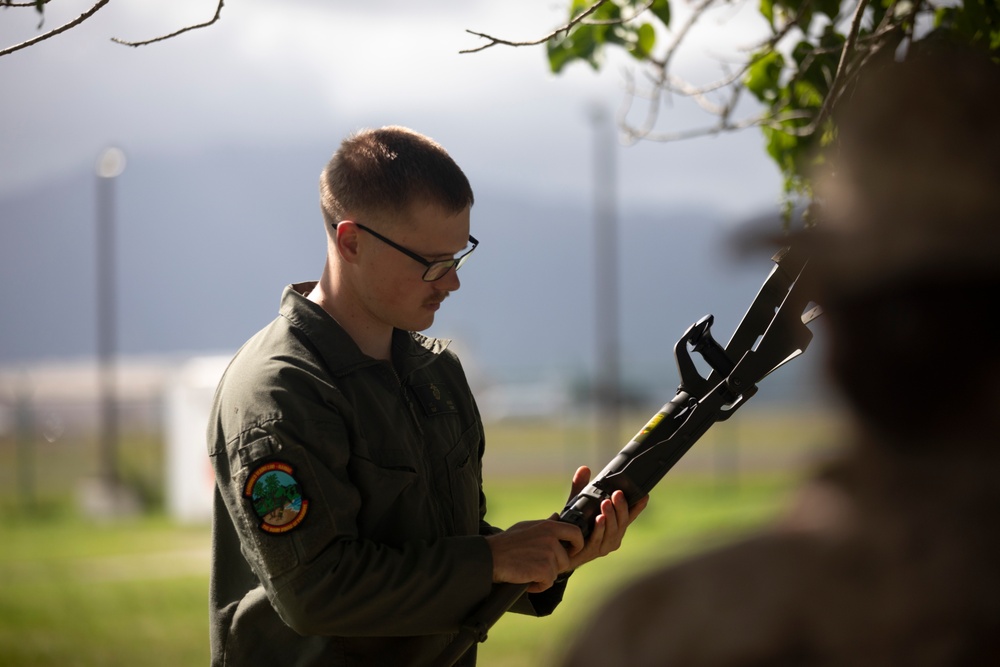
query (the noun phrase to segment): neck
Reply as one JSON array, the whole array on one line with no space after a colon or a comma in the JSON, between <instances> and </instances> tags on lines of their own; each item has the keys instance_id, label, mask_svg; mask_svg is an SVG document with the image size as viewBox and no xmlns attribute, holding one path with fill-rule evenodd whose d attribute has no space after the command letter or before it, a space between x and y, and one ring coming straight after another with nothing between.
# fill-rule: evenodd
<instances>
[{"instance_id":1,"label":"neck","mask_svg":"<svg viewBox=\"0 0 1000 667\"><path fill-rule=\"evenodd\" d=\"M322 277L307 298L317 304L334 319L348 333L364 354L376 359L391 361L392 327L377 324L364 315L363 309L356 303L345 296L349 291L337 288L342 280L327 266L324 270Z\"/></svg>"}]
</instances>

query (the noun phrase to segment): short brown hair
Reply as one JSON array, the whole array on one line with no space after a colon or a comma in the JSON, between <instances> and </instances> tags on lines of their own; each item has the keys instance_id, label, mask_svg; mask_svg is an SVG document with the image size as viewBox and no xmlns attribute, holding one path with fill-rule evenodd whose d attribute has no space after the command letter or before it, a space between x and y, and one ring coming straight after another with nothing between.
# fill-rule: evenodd
<instances>
[{"instance_id":1,"label":"short brown hair","mask_svg":"<svg viewBox=\"0 0 1000 667\"><path fill-rule=\"evenodd\" d=\"M353 213L382 214L403 210L414 201L423 199L440 205L450 212L459 212L472 205L475 200L468 179L444 148L431 139L405 127L390 126L377 129L367 129L356 132L344 140L320 176L320 202L324 217L329 224L334 224Z\"/></svg>"}]
</instances>

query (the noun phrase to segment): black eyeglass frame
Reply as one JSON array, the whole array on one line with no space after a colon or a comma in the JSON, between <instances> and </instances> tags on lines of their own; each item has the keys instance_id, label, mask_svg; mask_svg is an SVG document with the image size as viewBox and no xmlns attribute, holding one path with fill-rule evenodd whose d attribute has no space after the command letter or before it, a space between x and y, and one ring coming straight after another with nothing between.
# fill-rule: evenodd
<instances>
[{"instance_id":1,"label":"black eyeglass frame","mask_svg":"<svg viewBox=\"0 0 1000 667\"><path fill-rule=\"evenodd\" d=\"M469 256L478 246L479 242L470 233L469 242L473 246L461 255L448 260L431 261L395 242L361 223L354 221L355 225L388 245L426 267L421 279L426 282L433 282L442 278L452 269L457 271L464 263ZM441 271L439 275L429 278L428 275L436 268ZM335 229L339 223L333 225Z\"/></svg>"}]
</instances>

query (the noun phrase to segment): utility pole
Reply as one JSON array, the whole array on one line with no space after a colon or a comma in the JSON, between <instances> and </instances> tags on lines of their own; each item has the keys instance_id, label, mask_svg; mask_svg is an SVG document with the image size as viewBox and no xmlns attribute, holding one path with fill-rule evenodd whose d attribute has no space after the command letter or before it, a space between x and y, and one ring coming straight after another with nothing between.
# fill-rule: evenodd
<instances>
[{"instance_id":1,"label":"utility pole","mask_svg":"<svg viewBox=\"0 0 1000 667\"><path fill-rule=\"evenodd\" d=\"M106 485L109 490L118 488L120 482L117 461L119 441L116 355L117 327L115 184L125 167L125 155L120 149L111 147L102 152L96 164L97 190L96 278L97 282L97 348L100 404L99 469L100 483Z\"/></svg>"},{"instance_id":2,"label":"utility pole","mask_svg":"<svg viewBox=\"0 0 1000 667\"><path fill-rule=\"evenodd\" d=\"M619 321L620 317L617 212L616 133L613 119L603 106L595 105L590 112L594 138L593 159L595 238L595 321L597 374L595 393L598 419L596 452L599 460L620 450L620 410L621 406Z\"/></svg>"},{"instance_id":3,"label":"utility pole","mask_svg":"<svg viewBox=\"0 0 1000 667\"><path fill-rule=\"evenodd\" d=\"M27 370L23 370L16 376L14 389L16 452L18 483L18 496L25 511L29 513L36 509L36 503L35 424L31 381Z\"/></svg>"}]
</instances>

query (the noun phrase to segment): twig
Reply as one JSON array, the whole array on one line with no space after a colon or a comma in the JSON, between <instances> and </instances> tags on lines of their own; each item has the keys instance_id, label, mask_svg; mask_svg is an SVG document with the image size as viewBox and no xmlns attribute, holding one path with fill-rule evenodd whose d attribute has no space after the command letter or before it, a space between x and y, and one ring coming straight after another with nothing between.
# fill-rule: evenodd
<instances>
[{"instance_id":1,"label":"twig","mask_svg":"<svg viewBox=\"0 0 1000 667\"><path fill-rule=\"evenodd\" d=\"M841 92L846 87L847 71L849 67L848 61L855 49L860 31L864 12L871 0L859 0L853 17L848 35L841 53L837 68L827 94L819 111L816 116L806 129L809 135L820 128L832 111L833 107Z\"/></svg>"},{"instance_id":2,"label":"twig","mask_svg":"<svg viewBox=\"0 0 1000 667\"><path fill-rule=\"evenodd\" d=\"M606 26L621 25L630 22L652 7L655 1L656 0L649 0L646 4L632 13L632 15L628 17L622 17L617 19L597 20L591 20L581 21L580 23L584 25L601 26Z\"/></svg>"},{"instance_id":3,"label":"twig","mask_svg":"<svg viewBox=\"0 0 1000 667\"><path fill-rule=\"evenodd\" d=\"M669 133L648 133L633 135L628 127L624 128L630 140L641 139L647 141L667 143L707 136L712 136L728 132L738 131L750 127L761 124L767 120L765 117L755 117L736 122L726 120L710 126L695 128Z\"/></svg>"},{"instance_id":4,"label":"twig","mask_svg":"<svg viewBox=\"0 0 1000 667\"><path fill-rule=\"evenodd\" d=\"M117 38L112 38L111 41L125 46L138 47L170 39L187 32L211 26L217 22L220 18L224 4L224 0L219 0L214 16L209 20L203 23L191 25L166 35L142 41L128 41Z\"/></svg>"},{"instance_id":5,"label":"twig","mask_svg":"<svg viewBox=\"0 0 1000 667\"><path fill-rule=\"evenodd\" d=\"M554 30L545 36L535 40L519 42L506 40L470 30L466 30L467 33L489 40L489 43L473 48L459 51L460 54L479 52L500 44L514 47L531 46L542 44L570 30L596 11L602 5L609 0L597 0L596 2L564 25Z\"/></svg>"},{"instance_id":6,"label":"twig","mask_svg":"<svg viewBox=\"0 0 1000 667\"><path fill-rule=\"evenodd\" d=\"M717 0L700 0L693 9L687 20L677 33L671 45L667 50L663 58L659 60L649 60L662 71L667 69L674 54L679 48L688 33L707 11Z\"/></svg>"},{"instance_id":7,"label":"twig","mask_svg":"<svg viewBox=\"0 0 1000 667\"><path fill-rule=\"evenodd\" d=\"M17 51L28 47L55 36L72 28L82 23L88 19L99 10L107 4L111 0L99 0L92 7L75 19L65 24L47 32L15 45L0 50L0 57L4 56ZM9 5L12 6L22 6L20 5Z\"/></svg>"}]
</instances>

